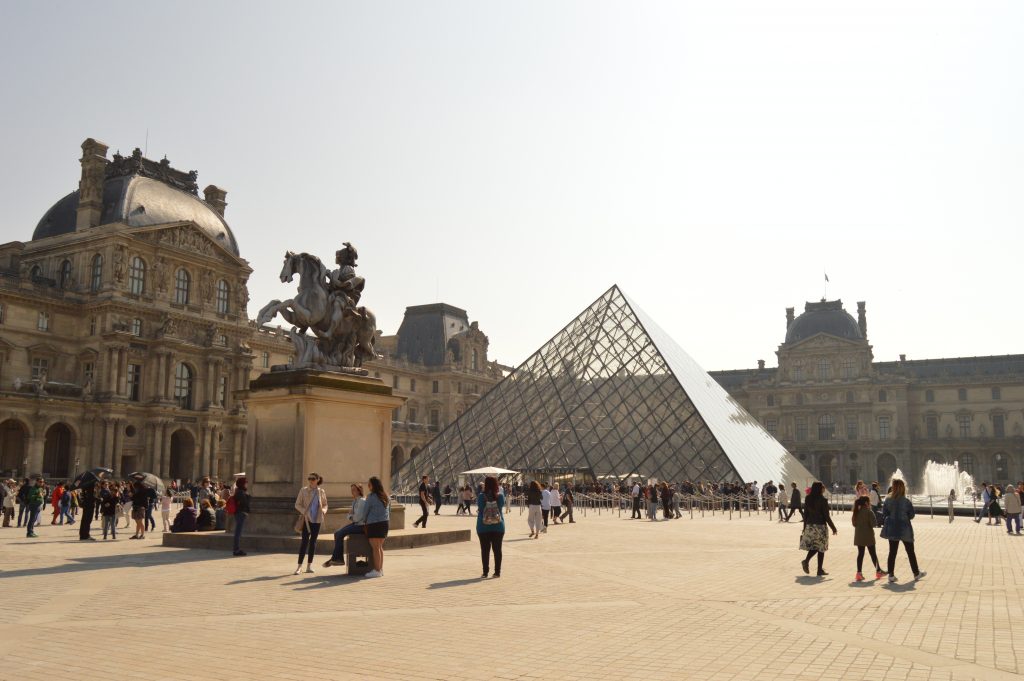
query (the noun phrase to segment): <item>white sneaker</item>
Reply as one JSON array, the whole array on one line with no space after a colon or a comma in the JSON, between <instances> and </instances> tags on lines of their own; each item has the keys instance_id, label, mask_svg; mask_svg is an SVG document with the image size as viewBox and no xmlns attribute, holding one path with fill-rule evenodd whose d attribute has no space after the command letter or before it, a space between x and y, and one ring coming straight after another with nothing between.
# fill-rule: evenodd
<instances>
[{"instance_id":1,"label":"white sneaker","mask_svg":"<svg viewBox=\"0 0 1024 681\"><path fill-rule=\"evenodd\" d=\"M293 574L295 575L299 575L301 573L302 569L301 563L295 570Z\"/></svg>"},{"instance_id":2,"label":"white sneaker","mask_svg":"<svg viewBox=\"0 0 1024 681\"><path fill-rule=\"evenodd\" d=\"M383 576L382 572L376 570L372 570L364 575L365 578L378 578Z\"/></svg>"},{"instance_id":3,"label":"white sneaker","mask_svg":"<svg viewBox=\"0 0 1024 681\"><path fill-rule=\"evenodd\" d=\"M891 573L888 577L888 582L891 583L895 583L899 580L893 575Z\"/></svg>"},{"instance_id":4,"label":"white sneaker","mask_svg":"<svg viewBox=\"0 0 1024 681\"><path fill-rule=\"evenodd\" d=\"M308 573L314 573L315 571L312 564L307 564L307 566L305 572Z\"/></svg>"},{"instance_id":5,"label":"white sneaker","mask_svg":"<svg viewBox=\"0 0 1024 681\"><path fill-rule=\"evenodd\" d=\"M914 577L914 581L918 581L922 579L928 574L924 571L919 571Z\"/></svg>"}]
</instances>

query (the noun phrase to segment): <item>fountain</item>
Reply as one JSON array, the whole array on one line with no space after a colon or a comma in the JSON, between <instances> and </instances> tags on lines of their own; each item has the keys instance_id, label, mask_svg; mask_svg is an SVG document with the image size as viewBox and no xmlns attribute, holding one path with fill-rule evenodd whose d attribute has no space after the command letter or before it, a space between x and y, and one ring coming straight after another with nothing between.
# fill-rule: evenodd
<instances>
[{"instance_id":1,"label":"fountain","mask_svg":"<svg viewBox=\"0 0 1024 681\"><path fill-rule=\"evenodd\" d=\"M893 481L897 480L902 480L906 484L906 477L900 468L897 468L891 477L888 485L888 489L891 489ZM887 490L881 490L884 492ZM908 491L909 494L909 488Z\"/></svg>"},{"instance_id":2,"label":"fountain","mask_svg":"<svg viewBox=\"0 0 1024 681\"><path fill-rule=\"evenodd\" d=\"M947 496L950 490L955 490L957 500L964 501L974 488L974 481L971 475L959 469L958 461L950 464L936 462L929 460L925 466L922 478L923 492L928 495Z\"/></svg>"}]
</instances>

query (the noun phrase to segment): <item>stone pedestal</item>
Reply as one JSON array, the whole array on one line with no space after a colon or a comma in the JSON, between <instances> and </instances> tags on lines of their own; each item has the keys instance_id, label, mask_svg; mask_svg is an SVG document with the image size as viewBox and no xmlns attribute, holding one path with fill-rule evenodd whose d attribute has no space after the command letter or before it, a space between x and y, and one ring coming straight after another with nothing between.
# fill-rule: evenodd
<instances>
[{"instance_id":1,"label":"stone pedestal","mask_svg":"<svg viewBox=\"0 0 1024 681\"><path fill-rule=\"evenodd\" d=\"M246 400L248 415L247 444L251 457L249 469L252 510L245 529L246 534L271 535L293 535L295 497L311 471L323 476L329 511L320 535L325 535L347 523L346 515L351 504L350 485L355 482L366 488L369 477L378 476L387 490L390 483L391 426L392 412L405 402L379 379L349 374L311 370L272 371L251 382L249 389L237 395ZM391 529L404 529L404 507L394 503L391 512Z\"/></svg>"}]
</instances>

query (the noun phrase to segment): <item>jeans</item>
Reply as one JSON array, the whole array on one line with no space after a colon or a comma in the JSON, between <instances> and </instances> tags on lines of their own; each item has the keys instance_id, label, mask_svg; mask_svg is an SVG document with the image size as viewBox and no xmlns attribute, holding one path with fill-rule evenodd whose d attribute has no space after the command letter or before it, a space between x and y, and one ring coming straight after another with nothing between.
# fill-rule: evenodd
<instances>
[{"instance_id":1,"label":"jeans","mask_svg":"<svg viewBox=\"0 0 1024 681\"><path fill-rule=\"evenodd\" d=\"M95 508L95 504L91 505L84 505L79 532L79 538L83 540L90 538L91 525Z\"/></svg>"},{"instance_id":2,"label":"jeans","mask_svg":"<svg viewBox=\"0 0 1024 681\"><path fill-rule=\"evenodd\" d=\"M363 525L355 523L349 523L334 533L335 545L332 553L331 560L344 564L344 537L350 535L363 533Z\"/></svg>"},{"instance_id":3,"label":"jeans","mask_svg":"<svg viewBox=\"0 0 1024 681\"><path fill-rule=\"evenodd\" d=\"M153 515L153 505L147 505L146 510L145 516L144 527L147 531L151 530L155 530L156 524Z\"/></svg>"},{"instance_id":4,"label":"jeans","mask_svg":"<svg viewBox=\"0 0 1024 681\"><path fill-rule=\"evenodd\" d=\"M245 522L248 516L248 513L242 512L236 512L234 516L235 523L234 528L233 551L237 554L240 550L240 540L242 535Z\"/></svg>"},{"instance_id":5,"label":"jeans","mask_svg":"<svg viewBox=\"0 0 1024 681\"><path fill-rule=\"evenodd\" d=\"M312 563L314 558L317 539L320 530L321 524L308 522L304 524L302 532L300 547L298 557L298 563L301 564L304 556L308 552L308 563Z\"/></svg>"},{"instance_id":6,"label":"jeans","mask_svg":"<svg viewBox=\"0 0 1024 681\"><path fill-rule=\"evenodd\" d=\"M66 518L68 524L71 525L75 523L74 517L72 516L70 506L59 506L59 518L60 522L59 524L63 525Z\"/></svg>"},{"instance_id":7,"label":"jeans","mask_svg":"<svg viewBox=\"0 0 1024 681\"><path fill-rule=\"evenodd\" d=\"M22 502L19 506L19 510L17 522L17 527L20 527L28 521L28 505Z\"/></svg>"},{"instance_id":8,"label":"jeans","mask_svg":"<svg viewBox=\"0 0 1024 681\"><path fill-rule=\"evenodd\" d=\"M1021 532L1021 514L1012 514L1014 515L1006 514L1006 521L1007 533L1011 532L1011 521L1015 521L1016 527L1016 532L1019 533Z\"/></svg>"},{"instance_id":9,"label":"jeans","mask_svg":"<svg viewBox=\"0 0 1024 681\"><path fill-rule=\"evenodd\" d=\"M563 504L565 509L559 518L559 520L563 520L568 516L570 522L574 522L573 515L573 508L572 504Z\"/></svg>"},{"instance_id":10,"label":"jeans","mask_svg":"<svg viewBox=\"0 0 1024 681\"><path fill-rule=\"evenodd\" d=\"M427 526L427 522L429 515L429 510L427 504L421 499L419 503L422 513L421 517L417 519L414 523L414 527L418 527L421 523L424 528Z\"/></svg>"},{"instance_id":11,"label":"jeans","mask_svg":"<svg viewBox=\"0 0 1024 681\"><path fill-rule=\"evenodd\" d=\"M493 549L494 559L494 574L500 576L502 560L502 541L504 536L504 532L480 532L478 536L481 548L482 568L485 575L489 572L490 555Z\"/></svg>"},{"instance_id":12,"label":"jeans","mask_svg":"<svg viewBox=\"0 0 1024 681\"><path fill-rule=\"evenodd\" d=\"M26 536L31 536L34 532L34 528L38 521L41 509L41 505L29 505L28 507L26 523Z\"/></svg>"},{"instance_id":13,"label":"jeans","mask_svg":"<svg viewBox=\"0 0 1024 681\"><path fill-rule=\"evenodd\" d=\"M102 522L103 538L107 540L108 530L112 539L116 539L116 535L117 515L102 515Z\"/></svg>"},{"instance_id":14,"label":"jeans","mask_svg":"<svg viewBox=\"0 0 1024 681\"><path fill-rule=\"evenodd\" d=\"M900 542L899 540L889 539L888 572L892 576L894 572L896 558ZM920 572L917 561L914 546L914 542L904 542L903 543L906 551L912 572L915 576Z\"/></svg>"}]
</instances>

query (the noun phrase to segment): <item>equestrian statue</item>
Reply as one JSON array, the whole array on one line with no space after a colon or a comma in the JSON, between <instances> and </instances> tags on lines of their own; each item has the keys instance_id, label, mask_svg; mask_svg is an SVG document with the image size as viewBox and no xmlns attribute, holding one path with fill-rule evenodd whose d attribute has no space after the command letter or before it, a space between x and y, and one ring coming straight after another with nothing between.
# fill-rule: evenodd
<instances>
[{"instance_id":1,"label":"equestrian statue","mask_svg":"<svg viewBox=\"0 0 1024 681\"><path fill-rule=\"evenodd\" d=\"M358 254L353 245L345 241L344 248L336 252L337 270L331 271L315 256L305 253L286 252L280 278L283 283L290 283L295 275L299 276L297 296L285 301L273 300L260 310L256 322L258 326L267 325L278 313L292 326L289 335L295 348L295 356L289 368L316 368L328 370L360 369L364 361L375 359L376 320L372 311L358 304L366 281L354 273Z\"/></svg>"}]
</instances>

